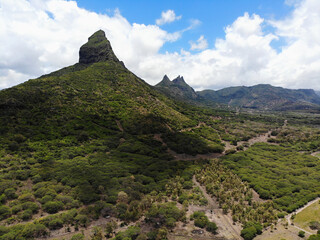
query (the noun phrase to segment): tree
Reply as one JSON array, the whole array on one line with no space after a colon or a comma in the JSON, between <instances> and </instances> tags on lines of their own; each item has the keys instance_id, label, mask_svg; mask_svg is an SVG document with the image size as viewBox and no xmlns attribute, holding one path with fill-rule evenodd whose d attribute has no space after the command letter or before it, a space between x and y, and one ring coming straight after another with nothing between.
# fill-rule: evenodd
<instances>
[{"instance_id":1,"label":"tree","mask_svg":"<svg viewBox=\"0 0 320 240\"><path fill-rule=\"evenodd\" d=\"M206 230L209 232L216 234L217 232L218 227L217 226L214 222L208 222L207 225Z\"/></svg>"},{"instance_id":2,"label":"tree","mask_svg":"<svg viewBox=\"0 0 320 240\"><path fill-rule=\"evenodd\" d=\"M246 240L252 240L257 234L257 232L254 226L250 226L252 227L244 228L241 232L241 236Z\"/></svg>"},{"instance_id":3,"label":"tree","mask_svg":"<svg viewBox=\"0 0 320 240\"><path fill-rule=\"evenodd\" d=\"M118 194L117 202L122 203L128 203L128 197L127 193L123 192L125 191L120 191Z\"/></svg>"},{"instance_id":4,"label":"tree","mask_svg":"<svg viewBox=\"0 0 320 240\"><path fill-rule=\"evenodd\" d=\"M164 228L160 228L158 231L157 235L156 240L167 240L168 231L167 228L163 227Z\"/></svg>"},{"instance_id":5,"label":"tree","mask_svg":"<svg viewBox=\"0 0 320 240\"><path fill-rule=\"evenodd\" d=\"M103 239L103 235L102 230L100 227L95 226L92 231L92 233L91 240L101 240Z\"/></svg>"},{"instance_id":6,"label":"tree","mask_svg":"<svg viewBox=\"0 0 320 240\"><path fill-rule=\"evenodd\" d=\"M114 231L117 227L117 223L114 221L110 221L112 222L108 222L106 225L105 229L106 237L108 238L113 236L113 233Z\"/></svg>"}]
</instances>

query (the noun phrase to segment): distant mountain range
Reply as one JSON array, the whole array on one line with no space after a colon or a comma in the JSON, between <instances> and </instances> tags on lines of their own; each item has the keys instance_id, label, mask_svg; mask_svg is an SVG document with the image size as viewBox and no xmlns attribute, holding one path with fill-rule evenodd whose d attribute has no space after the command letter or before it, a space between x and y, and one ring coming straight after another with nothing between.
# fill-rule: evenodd
<instances>
[{"instance_id":1,"label":"distant mountain range","mask_svg":"<svg viewBox=\"0 0 320 240\"><path fill-rule=\"evenodd\" d=\"M211 90L196 91L184 81L183 77L179 76L172 81L165 75L162 81L155 86L159 90L169 96L176 98L176 99L190 101L212 105L219 103L229 107L237 107L261 110L303 110L320 109L320 92L316 92L311 89L301 89L295 90L277 87L267 84L261 84L249 87L244 86L230 87L215 91Z\"/></svg>"}]
</instances>

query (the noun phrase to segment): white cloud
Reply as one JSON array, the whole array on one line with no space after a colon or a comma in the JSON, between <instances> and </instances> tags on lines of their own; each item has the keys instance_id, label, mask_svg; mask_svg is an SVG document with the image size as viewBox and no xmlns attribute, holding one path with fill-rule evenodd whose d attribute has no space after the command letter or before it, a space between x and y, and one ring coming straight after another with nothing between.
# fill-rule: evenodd
<instances>
[{"instance_id":1,"label":"white cloud","mask_svg":"<svg viewBox=\"0 0 320 240\"><path fill-rule=\"evenodd\" d=\"M161 29L156 25L130 24L117 9L112 17L106 14L99 14L82 9L78 7L76 1L52 0L47 0L43 1L35 0L0 0L0 88L9 87L26 80L58 69L75 63L78 59L78 52L81 45L85 43L90 35L99 29L103 29L111 42L115 52L126 64L129 68L134 70L142 59L157 54L159 50L167 41L171 42L176 40L181 37L183 31L169 33Z\"/></svg>"},{"instance_id":2,"label":"white cloud","mask_svg":"<svg viewBox=\"0 0 320 240\"><path fill-rule=\"evenodd\" d=\"M182 16L180 15L181 16L176 16L175 12L174 11L169 9L170 10L165 11L164 13L164 10L161 14L161 18L156 20L156 24L159 25L161 25L173 22L177 20L180 20Z\"/></svg>"},{"instance_id":3,"label":"white cloud","mask_svg":"<svg viewBox=\"0 0 320 240\"><path fill-rule=\"evenodd\" d=\"M201 35L199 39L196 42L196 43L192 41L190 41L190 49L193 50L203 50L207 48L208 47L208 43L206 39L205 39L203 35Z\"/></svg>"},{"instance_id":4,"label":"white cloud","mask_svg":"<svg viewBox=\"0 0 320 240\"><path fill-rule=\"evenodd\" d=\"M293 12L284 19L274 21L266 20L255 14L251 15L247 13L239 17L230 25L225 28L225 38L216 40L213 48L207 48L206 38L200 37L190 50L198 49L196 53L182 49L178 52L159 53L166 42L171 42L181 38L183 33L199 25L200 20L192 20L189 27L173 33L166 32L157 25L149 25L130 23L117 11L112 15L94 13L78 7L75 1L55 0L14 0L0 0L0 88L12 86L28 79L75 63L78 59L78 52L80 47L92 33L99 29L104 30L118 58L123 61L128 68L151 84L158 83L165 73L172 78L178 75L183 75L188 83L198 89L210 88L215 89L229 86L265 83L291 88L312 88L320 90L320 1L314 0L294 1L296 5ZM284 44L279 52L272 48L272 41L283 40ZM276 30L272 33L267 33L263 30L265 25L270 25Z\"/></svg>"}]
</instances>

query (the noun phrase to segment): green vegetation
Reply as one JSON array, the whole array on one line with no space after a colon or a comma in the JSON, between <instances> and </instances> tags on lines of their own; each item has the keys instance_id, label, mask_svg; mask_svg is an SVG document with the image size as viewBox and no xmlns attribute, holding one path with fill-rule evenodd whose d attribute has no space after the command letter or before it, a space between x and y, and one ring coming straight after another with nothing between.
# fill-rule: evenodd
<instances>
[{"instance_id":1,"label":"green vegetation","mask_svg":"<svg viewBox=\"0 0 320 240\"><path fill-rule=\"evenodd\" d=\"M218 203L225 213L231 212L233 221L245 224L248 222L258 222L267 226L271 224L277 220L277 216L273 202L269 201L265 202L258 202L253 200L253 193L248 184L244 182L242 182L240 178L222 165L219 161L212 161L212 163L205 166L196 173L196 180L205 186L207 192L217 199Z\"/></svg>"},{"instance_id":2,"label":"green vegetation","mask_svg":"<svg viewBox=\"0 0 320 240\"><path fill-rule=\"evenodd\" d=\"M210 222L208 218L205 214L204 212L195 211L190 217L190 220L194 220L194 224L196 227L205 228L209 232L216 234L217 232L218 227L217 226L214 222Z\"/></svg>"},{"instance_id":3,"label":"green vegetation","mask_svg":"<svg viewBox=\"0 0 320 240\"><path fill-rule=\"evenodd\" d=\"M190 204L201 206L208 204L199 187L193 185L192 179L195 173L196 178L217 201L225 213L232 213L233 221L244 224L243 235L245 239L250 239L261 232L260 225L266 226L274 223L283 211L291 211L319 195L319 159L295 151L319 151L320 132L310 125L317 123L312 117L290 116L275 116L271 113L265 114L242 113L195 106L185 102L179 102L165 96L126 69L113 53L109 43L100 31L82 48L80 63L30 81L12 88L0 91L0 240L31 239L46 237L54 230L70 232L71 227L78 231L88 228L93 221L103 218L113 219L105 226L92 228L91 239L98 240L104 236L118 240L167 239L168 233L180 222L187 223L186 213ZM213 153L223 153L226 142L232 144L235 149L228 150L222 161L197 160L179 161L172 156L172 152L190 155ZM195 225L215 234L218 227L201 212L194 212L192 216ZM270 141L282 145L257 144L247 150L249 139L272 130ZM262 197L274 201L261 202L253 200L252 186ZM279 129L287 118L295 124ZM131 225L124 231L119 231L118 226L114 220L121 221L121 227ZM77 233L70 239L77 240L84 239L83 233ZM187 86L179 84L182 90ZM274 208L282 210L280 214Z\"/></svg>"},{"instance_id":4,"label":"green vegetation","mask_svg":"<svg viewBox=\"0 0 320 240\"><path fill-rule=\"evenodd\" d=\"M241 235L244 239L245 240L252 240L256 235L260 235L262 232L262 225L258 223L251 222L247 222L243 227L243 230L241 231Z\"/></svg>"},{"instance_id":5,"label":"green vegetation","mask_svg":"<svg viewBox=\"0 0 320 240\"><path fill-rule=\"evenodd\" d=\"M299 231L298 235L300 238L304 238L305 236L305 232L303 231Z\"/></svg>"},{"instance_id":6,"label":"green vegetation","mask_svg":"<svg viewBox=\"0 0 320 240\"><path fill-rule=\"evenodd\" d=\"M242 180L248 182L259 194L262 199L272 199L279 210L290 212L304 205L311 200L317 197L320 193L320 185L319 181L320 175L320 163L318 158L308 155L299 153L291 149L273 145L260 143L253 146L245 152L240 152L232 155L228 155L222 158L222 163L240 176Z\"/></svg>"}]
</instances>

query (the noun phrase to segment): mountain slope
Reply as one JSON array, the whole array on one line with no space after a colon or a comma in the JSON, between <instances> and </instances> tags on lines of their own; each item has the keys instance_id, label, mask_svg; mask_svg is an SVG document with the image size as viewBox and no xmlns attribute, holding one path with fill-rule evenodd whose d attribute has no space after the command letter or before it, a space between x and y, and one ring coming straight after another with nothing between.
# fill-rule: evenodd
<instances>
[{"instance_id":1,"label":"mountain slope","mask_svg":"<svg viewBox=\"0 0 320 240\"><path fill-rule=\"evenodd\" d=\"M279 87L275 87L267 84L262 84L249 87L231 87L222 89L217 91L211 90L206 90L198 92L197 93L201 99L205 102L211 102L211 101L225 104L230 106L248 108L263 110L298 110L319 108L320 102L320 98L313 90L309 89L303 89L295 90L287 89Z\"/></svg>"}]
</instances>

